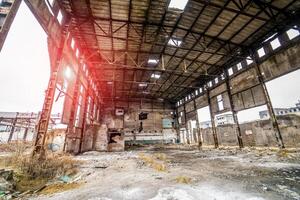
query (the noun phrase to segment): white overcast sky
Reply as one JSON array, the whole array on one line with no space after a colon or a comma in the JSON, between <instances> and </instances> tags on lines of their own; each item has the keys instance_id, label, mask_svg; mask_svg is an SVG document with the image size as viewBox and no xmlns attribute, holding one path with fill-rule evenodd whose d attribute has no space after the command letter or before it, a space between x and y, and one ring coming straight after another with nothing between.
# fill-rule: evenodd
<instances>
[{"instance_id":1,"label":"white overcast sky","mask_svg":"<svg viewBox=\"0 0 300 200\"><path fill-rule=\"evenodd\" d=\"M30 11L24 3L22 3L12 26L0 55L0 111L36 112L41 110L44 98L45 89L46 89L49 77L50 67L47 46L47 36ZM299 70L267 83L267 85L274 107L292 107L300 98L300 70ZM266 107L262 107L242 112L239 113L239 121L245 121L254 119L258 119L258 111L261 110L266 109ZM210 120L204 117L200 120L203 121Z\"/></svg>"},{"instance_id":2,"label":"white overcast sky","mask_svg":"<svg viewBox=\"0 0 300 200\"><path fill-rule=\"evenodd\" d=\"M0 111L36 112L41 110L43 102L45 90L49 79L50 69L49 58L47 48L47 36L26 5L23 1L10 30L4 45L0 54Z\"/></svg>"}]
</instances>

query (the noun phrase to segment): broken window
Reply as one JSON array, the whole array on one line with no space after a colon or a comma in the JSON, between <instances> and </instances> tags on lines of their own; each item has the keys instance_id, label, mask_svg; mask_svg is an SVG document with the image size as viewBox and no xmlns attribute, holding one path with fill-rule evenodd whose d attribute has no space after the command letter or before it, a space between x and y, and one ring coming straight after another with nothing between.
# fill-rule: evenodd
<instances>
[{"instance_id":1,"label":"broken window","mask_svg":"<svg viewBox=\"0 0 300 200\"><path fill-rule=\"evenodd\" d=\"M228 74L230 77L233 73L233 70L231 66L228 70Z\"/></svg>"},{"instance_id":2,"label":"broken window","mask_svg":"<svg viewBox=\"0 0 300 200\"><path fill-rule=\"evenodd\" d=\"M61 24L62 24L63 18L63 16L61 10L59 10L57 17L58 22Z\"/></svg>"},{"instance_id":3,"label":"broken window","mask_svg":"<svg viewBox=\"0 0 300 200\"><path fill-rule=\"evenodd\" d=\"M188 1L189 0L171 0L171 1L168 8L173 8L181 10L184 10L185 7Z\"/></svg>"},{"instance_id":4,"label":"broken window","mask_svg":"<svg viewBox=\"0 0 300 200\"><path fill-rule=\"evenodd\" d=\"M54 0L48 0L48 1L51 6L53 6L54 2Z\"/></svg>"},{"instance_id":5,"label":"broken window","mask_svg":"<svg viewBox=\"0 0 300 200\"><path fill-rule=\"evenodd\" d=\"M52 9L53 4L53 0L50 0L46 2L46 5L51 14L54 15ZM0 4L1 4L1 0L0 0Z\"/></svg>"},{"instance_id":6,"label":"broken window","mask_svg":"<svg viewBox=\"0 0 300 200\"><path fill-rule=\"evenodd\" d=\"M225 78L225 76L223 72L220 77L221 77L221 80L224 80Z\"/></svg>"},{"instance_id":7,"label":"broken window","mask_svg":"<svg viewBox=\"0 0 300 200\"><path fill-rule=\"evenodd\" d=\"M218 95L217 97L217 101L219 110L220 111L224 110L223 98L222 95Z\"/></svg>"},{"instance_id":8,"label":"broken window","mask_svg":"<svg viewBox=\"0 0 300 200\"><path fill-rule=\"evenodd\" d=\"M170 38L168 42L168 45L179 47L181 45L182 41L178 39L174 38Z\"/></svg>"},{"instance_id":9,"label":"broken window","mask_svg":"<svg viewBox=\"0 0 300 200\"><path fill-rule=\"evenodd\" d=\"M209 81L207 84L208 87L212 87L212 81Z\"/></svg>"},{"instance_id":10,"label":"broken window","mask_svg":"<svg viewBox=\"0 0 300 200\"><path fill-rule=\"evenodd\" d=\"M280 42L278 38L274 39L274 40L270 42L272 49L274 50L281 46Z\"/></svg>"},{"instance_id":11,"label":"broken window","mask_svg":"<svg viewBox=\"0 0 300 200\"><path fill-rule=\"evenodd\" d=\"M215 82L216 85L219 81L218 78L219 77L215 78L214 82Z\"/></svg>"},{"instance_id":12,"label":"broken window","mask_svg":"<svg viewBox=\"0 0 300 200\"><path fill-rule=\"evenodd\" d=\"M287 34L290 40L291 40L295 38L300 34L298 30L295 30L295 27L290 29L287 31Z\"/></svg>"},{"instance_id":13,"label":"broken window","mask_svg":"<svg viewBox=\"0 0 300 200\"><path fill-rule=\"evenodd\" d=\"M79 53L80 55L79 49L76 49L76 53L75 53L77 58L79 58Z\"/></svg>"},{"instance_id":14,"label":"broken window","mask_svg":"<svg viewBox=\"0 0 300 200\"><path fill-rule=\"evenodd\" d=\"M263 57L265 55L265 51L263 47L258 50L257 51L259 57Z\"/></svg>"},{"instance_id":15,"label":"broken window","mask_svg":"<svg viewBox=\"0 0 300 200\"><path fill-rule=\"evenodd\" d=\"M75 42L73 38L71 40L71 48L74 49L75 47Z\"/></svg>"},{"instance_id":16,"label":"broken window","mask_svg":"<svg viewBox=\"0 0 300 200\"><path fill-rule=\"evenodd\" d=\"M160 78L160 74L155 74L155 73L151 75L151 78L158 79Z\"/></svg>"},{"instance_id":17,"label":"broken window","mask_svg":"<svg viewBox=\"0 0 300 200\"><path fill-rule=\"evenodd\" d=\"M241 62L237 64L237 70L241 70L242 68L242 63Z\"/></svg>"},{"instance_id":18,"label":"broken window","mask_svg":"<svg viewBox=\"0 0 300 200\"><path fill-rule=\"evenodd\" d=\"M253 61L251 57L249 55L246 59L247 65L249 65L253 63Z\"/></svg>"}]
</instances>

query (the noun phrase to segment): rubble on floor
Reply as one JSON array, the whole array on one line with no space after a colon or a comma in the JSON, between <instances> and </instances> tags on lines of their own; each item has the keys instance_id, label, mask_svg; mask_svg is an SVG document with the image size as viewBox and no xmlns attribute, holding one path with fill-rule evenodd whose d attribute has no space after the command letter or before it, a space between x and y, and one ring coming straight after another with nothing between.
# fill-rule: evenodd
<instances>
[{"instance_id":1,"label":"rubble on floor","mask_svg":"<svg viewBox=\"0 0 300 200\"><path fill-rule=\"evenodd\" d=\"M187 146L168 145L163 148L157 145L138 148L134 151L116 152L87 152L80 155L76 156L76 160L83 161L79 166L80 182L84 183L77 188L76 186L67 191L59 191L55 193L40 195L32 198L38 200L48 199L52 200L85 199L92 200L96 199L115 200L121 199L128 200L167 200L171 199L190 200L230 200L234 199L239 200L279 200L283 199L298 200L300 192L300 149L294 149L280 150L276 148L245 148L241 150L234 147L221 147L220 149L204 148L197 150L197 147ZM157 162L165 165L165 170L159 170L155 167Z\"/></svg>"},{"instance_id":2,"label":"rubble on floor","mask_svg":"<svg viewBox=\"0 0 300 200\"><path fill-rule=\"evenodd\" d=\"M37 157L32 157L28 151L21 152L23 148L21 144L18 148L12 148L11 152L8 151L7 154L1 154L0 159L0 199L10 199L17 198L26 199L32 196L47 193L47 194L54 193L71 189L76 188L82 185L80 173L77 173L77 166L80 165L82 161L75 160L73 156L48 152L45 160L41 160Z\"/></svg>"}]
</instances>

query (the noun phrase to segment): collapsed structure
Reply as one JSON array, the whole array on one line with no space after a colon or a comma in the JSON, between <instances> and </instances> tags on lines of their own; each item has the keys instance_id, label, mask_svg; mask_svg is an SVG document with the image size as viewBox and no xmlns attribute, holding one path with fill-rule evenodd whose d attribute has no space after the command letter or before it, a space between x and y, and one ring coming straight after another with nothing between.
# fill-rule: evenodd
<instances>
[{"instance_id":1,"label":"collapsed structure","mask_svg":"<svg viewBox=\"0 0 300 200\"><path fill-rule=\"evenodd\" d=\"M51 65L51 76L36 131L35 152L43 151L47 142L47 133L55 92L65 93L63 114L61 120L67 127L64 143L64 151L76 153L91 150L124 150L124 143L153 143L157 142L170 143L196 143L200 146L213 144L216 148L220 145L238 145L241 149L245 146L267 146L294 147L300 145L299 122L297 118L278 120L275 115L271 100L266 87L266 82L300 68L299 47L299 0L279 1L267 1L257 0L237 1L233 0L223 1L190 0L181 2L185 6L177 7L167 0L152 1L144 0L109 0L105 1L89 0L48 0L44 1L24 0L48 36L48 46ZM20 4L20 0L2 0L0 10L0 48L3 43ZM261 122L239 125L237 112L266 104L271 118ZM200 128L197 109L209 106L212 127L204 130ZM215 121L216 116L231 111L233 123L229 126L216 126ZM282 128L286 124L291 128ZM284 123L289 119L292 123Z\"/></svg>"}]
</instances>

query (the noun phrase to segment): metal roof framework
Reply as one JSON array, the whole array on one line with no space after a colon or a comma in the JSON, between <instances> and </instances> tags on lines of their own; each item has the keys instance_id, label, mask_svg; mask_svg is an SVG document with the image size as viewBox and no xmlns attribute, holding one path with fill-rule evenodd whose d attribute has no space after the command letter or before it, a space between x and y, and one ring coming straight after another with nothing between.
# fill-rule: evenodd
<instances>
[{"instance_id":1,"label":"metal roof framework","mask_svg":"<svg viewBox=\"0 0 300 200\"><path fill-rule=\"evenodd\" d=\"M189 0L184 10L169 8L170 0L63 0L58 1L63 13L70 19L71 32L80 48L81 53L86 60L91 70L96 76L98 89L102 95L103 99L126 99L133 98L164 99L169 101L176 102L184 96L222 73L224 68L233 62L249 57L249 51L258 47L266 38L291 26L299 16L300 2L296 0L225 0ZM153 63L148 63L149 59L158 60L157 64ZM153 78L153 74L161 75L158 79Z\"/></svg>"}]
</instances>

